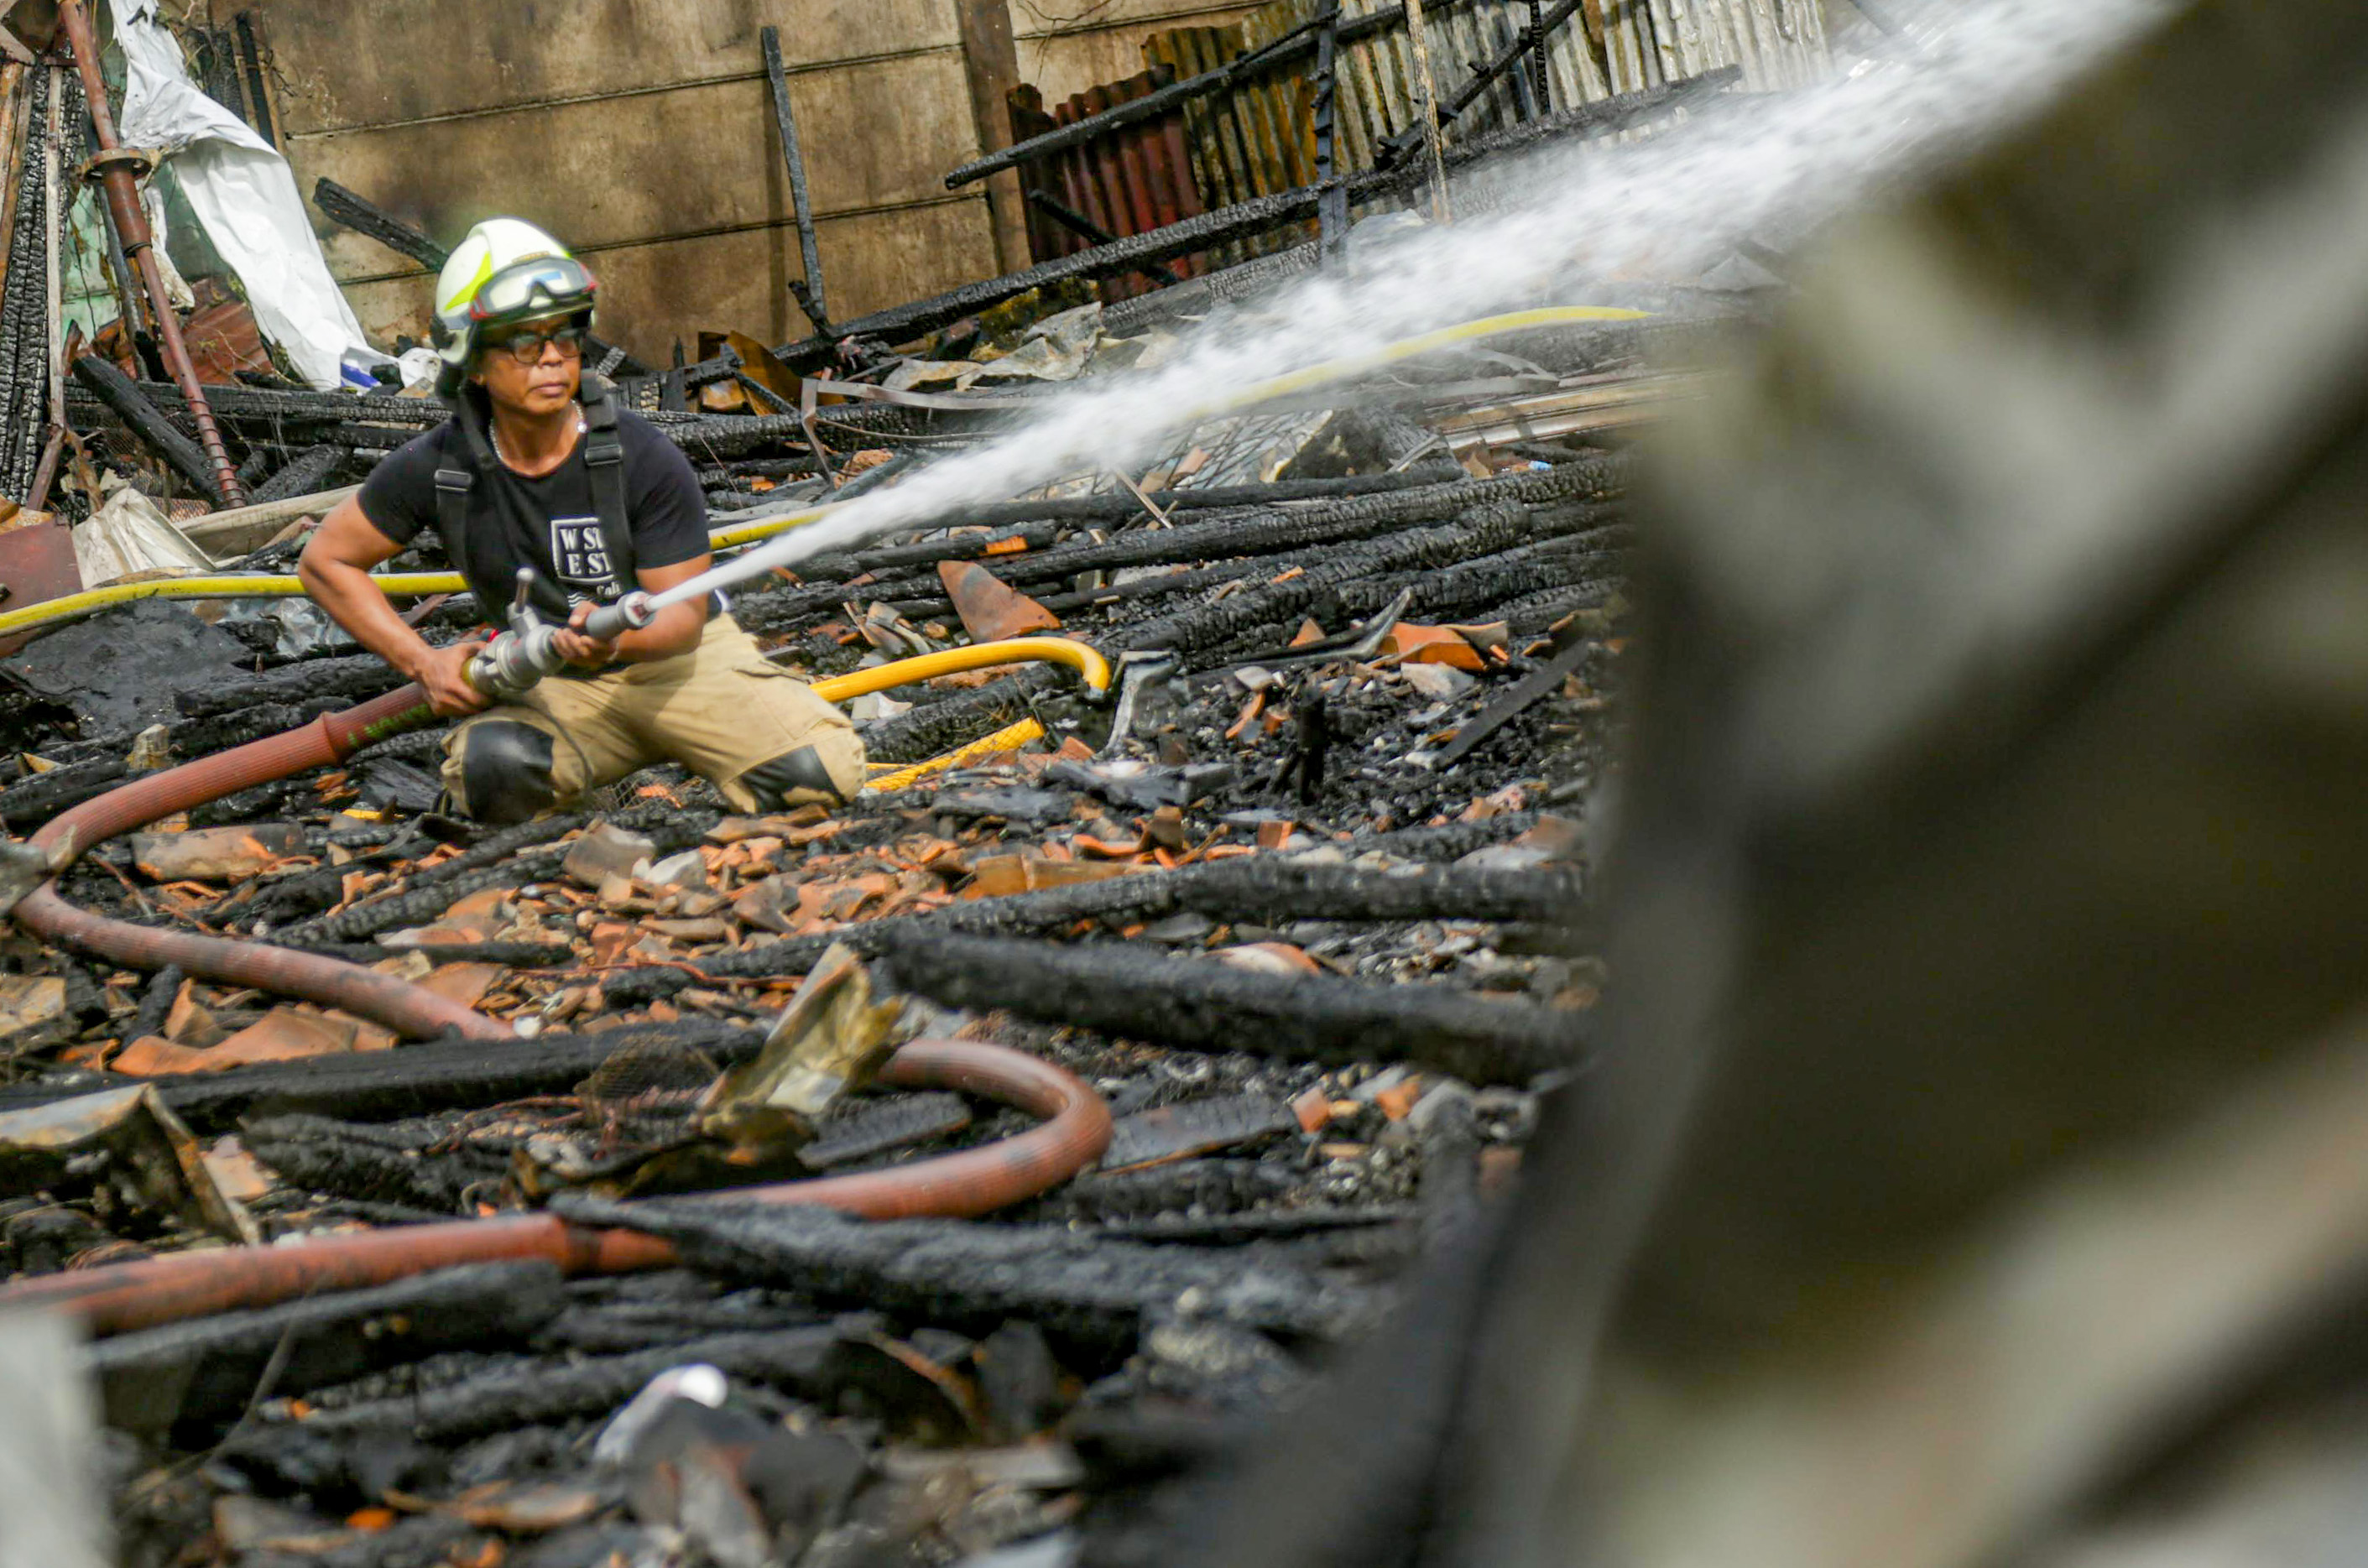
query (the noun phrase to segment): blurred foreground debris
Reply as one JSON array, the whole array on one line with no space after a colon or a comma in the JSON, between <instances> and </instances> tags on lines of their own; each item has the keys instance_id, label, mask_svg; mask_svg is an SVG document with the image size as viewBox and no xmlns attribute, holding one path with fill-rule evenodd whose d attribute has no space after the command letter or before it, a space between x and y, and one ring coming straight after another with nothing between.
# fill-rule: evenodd
<instances>
[{"instance_id":1,"label":"blurred foreground debris","mask_svg":"<svg viewBox=\"0 0 2368 1568\"><path fill-rule=\"evenodd\" d=\"M2367 664L2368 551L2360 528L2368 341L2360 79L2368 20L2356 7L2192 2L2148 17L2107 64L1919 198L1851 222L1795 269L1801 294L1671 454L1668 515L1646 529L1635 744L1607 882L1620 985L1589 1092L1550 1104L1530 1177L1486 1256L1427 1279L1404 1320L1231 1491L1192 1499L1216 1530L1138 1538L1133 1561L1244 1564L1759 1563L1769 1568L2349 1562L2362 1551L2358 1334L2368 1190L2368 1058L2361 1040L2362 928L2347 892L2368 861L2351 789L2368 752L2355 676Z\"/></svg>"},{"instance_id":2,"label":"blurred foreground debris","mask_svg":"<svg viewBox=\"0 0 2368 1568\"><path fill-rule=\"evenodd\" d=\"M0 1312L0 1568L101 1568L114 1560L100 1505L97 1411L75 1365L76 1337L65 1320L41 1313Z\"/></svg>"}]
</instances>

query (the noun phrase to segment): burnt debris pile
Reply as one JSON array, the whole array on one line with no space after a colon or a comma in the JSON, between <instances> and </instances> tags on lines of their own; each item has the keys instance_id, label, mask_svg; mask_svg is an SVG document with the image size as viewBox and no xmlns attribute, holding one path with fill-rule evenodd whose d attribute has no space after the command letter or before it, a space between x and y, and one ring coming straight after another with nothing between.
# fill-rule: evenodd
<instances>
[{"instance_id":1,"label":"burnt debris pile","mask_svg":"<svg viewBox=\"0 0 2368 1568\"><path fill-rule=\"evenodd\" d=\"M734 587L730 608L773 664L848 707L866 742L870 785L849 804L746 815L679 767L651 767L520 826L475 825L442 792L444 725L382 735L365 722L404 682L282 581L325 510L446 410L398 389L305 391L269 353L190 369L129 273L114 335L41 359L41 224L17 212L0 309L1 483L23 515L0 520L1 896L17 917L0 941L0 1306L56 1308L87 1330L120 1555L135 1563L949 1563L1020 1543L1125 1562L1159 1530L1167 1489L1237 1447L1392 1311L1418 1261L1476 1237L1552 1091L1588 1065L1604 971L1588 910L1626 640L1632 428L1697 389L1676 347L1734 315L1739 293L1668 289L1414 357L1295 399L1201 418L1153 456L960 504ZM721 558L1020 431L1040 406L1170 358L1213 314L1254 333L1262 289L1352 253L1344 210L1312 186L1087 244L1075 222L1029 271L834 326L812 278L813 338L771 348L735 332L656 365L595 339L585 361L693 460ZM51 158L79 158L80 78L48 54L0 66L20 210ZM1442 168L1551 138L1625 135L1724 86L1718 75L1547 113L1447 149ZM336 746L150 820L121 803L176 770L310 725ZM462 588L430 532L384 568L412 625L446 645L499 617ZM431 266L441 247L355 192L324 183L323 213ZM1349 185L1360 212L1423 198L1433 163L1398 149ZM192 937L246 953L248 984L189 956ZM1523 45L1489 62L1484 85L1531 81ZM966 649L1043 638L981 668ZM1336 41L1284 50L1304 72Z\"/></svg>"},{"instance_id":2,"label":"burnt debris pile","mask_svg":"<svg viewBox=\"0 0 2368 1568\"><path fill-rule=\"evenodd\" d=\"M678 1535L716 1561L843 1561L891 1548L943 1560L1053 1531L1126 1530L1142 1492L1224 1448L1383 1312L1405 1269L1513 1175L1540 1091L1582 1065L1601 970L1591 947L1584 819L1602 772L1620 665L1625 458L1576 442L1394 464L1347 415L1325 419L1292 477L1017 501L757 585L734 606L784 667L817 678L1029 627L1089 643L1115 665L1106 694L1049 664L961 673L857 700L877 784L848 808L734 816L709 785L668 767L636 775L571 813L488 832L439 812L440 733L410 733L98 845L61 878L67 903L144 926L211 933L369 964L514 1027L514 1041L416 1041L323 1005L86 960L12 936L0 1125L0 1265L25 1289L292 1238L426 1237L399 1270L211 1302L132 1275L90 1356L108 1422L127 1436L119 1524L143 1552L203 1535L219 1561L443 1562L534 1544L588 1562ZM13 657L4 818L17 834L155 770L347 710L398 684L374 658L150 602L39 638ZM1108 1108L1109 1144L1076 1175L985 1217L876 1221L696 1195L905 1173L1050 1125L959 1080L880 1082L882 1055L916 1035L994 1044L1066 1070ZM536 1213L583 1234L662 1243L624 1264L477 1250L470 1232ZM786 1110L780 1083L821 1062L845 1092ZM437 610L433 636L460 636L473 612Z\"/></svg>"}]
</instances>

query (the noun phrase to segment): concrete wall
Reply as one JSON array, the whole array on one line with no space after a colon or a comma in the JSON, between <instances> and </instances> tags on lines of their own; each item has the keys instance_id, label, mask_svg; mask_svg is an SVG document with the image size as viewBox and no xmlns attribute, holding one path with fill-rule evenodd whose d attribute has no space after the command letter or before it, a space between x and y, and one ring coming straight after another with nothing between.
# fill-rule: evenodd
<instances>
[{"instance_id":1,"label":"concrete wall","mask_svg":"<svg viewBox=\"0 0 2368 1568\"><path fill-rule=\"evenodd\" d=\"M301 186L327 175L450 244L479 217L509 212L544 224L583 252L604 282L603 332L652 358L701 329L734 328L774 343L807 331L784 286L800 273L799 253L759 51L759 28L780 27L815 205L829 306L842 319L995 274L997 257L984 189L944 190L941 174L979 152L959 9L984 0L383 0L368 5L251 0L274 61L279 114ZM1141 70L1140 40L1164 25L1234 19L1253 7L1190 0L1009 0L1020 75L1056 97ZM374 336L426 335L428 280L410 260L324 220L319 226L335 272Z\"/></svg>"}]
</instances>

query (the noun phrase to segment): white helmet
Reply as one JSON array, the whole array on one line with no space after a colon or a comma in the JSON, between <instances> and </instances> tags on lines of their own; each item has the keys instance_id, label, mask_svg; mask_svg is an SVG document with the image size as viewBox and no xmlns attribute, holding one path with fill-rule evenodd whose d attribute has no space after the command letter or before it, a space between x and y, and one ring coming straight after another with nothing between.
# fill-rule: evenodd
<instances>
[{"instance_id":1,"label":"white helmet","mask_svg":"<svg viewBox=\"0 0 2368 1568\"><path fill-rule=\"evenodd\" d=\"M438 278L433 337L442 364L437 392L447 400L457 394L473 361L483 328L561 314L580 314L588 324L598 282L558 241L537 226L517 218L499 217L480 222L450 255Z\"/></svg>"}]
</instances>

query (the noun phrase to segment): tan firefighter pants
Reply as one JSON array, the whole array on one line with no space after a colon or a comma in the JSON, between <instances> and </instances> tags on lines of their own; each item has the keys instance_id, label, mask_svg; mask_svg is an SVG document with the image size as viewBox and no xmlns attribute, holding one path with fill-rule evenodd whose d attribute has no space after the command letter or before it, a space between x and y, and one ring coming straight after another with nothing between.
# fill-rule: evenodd
<instances>
[{"instance_id":1,"label":"tan firefighter pants","mask_svg":"<svg viewBox=\"0 0 2368 1568\"><path fill-rule=\"evenodd\" d=\"M472 716L452 732L441 776L452 802L466 814L488 821L520 821L544 811L569 808L585 793L656 762L675 761L712 781L734 809L746 812L852 799L865 781L864 750L849 719L804 684L764 657L755 640L726 615L710 620L697 647L671 658L619 666L588 676L547 678L519 700ZM742 780L753 772L764 792ZM488 799L472 801L471 785Z\"/></svg>"}]
</instances>

